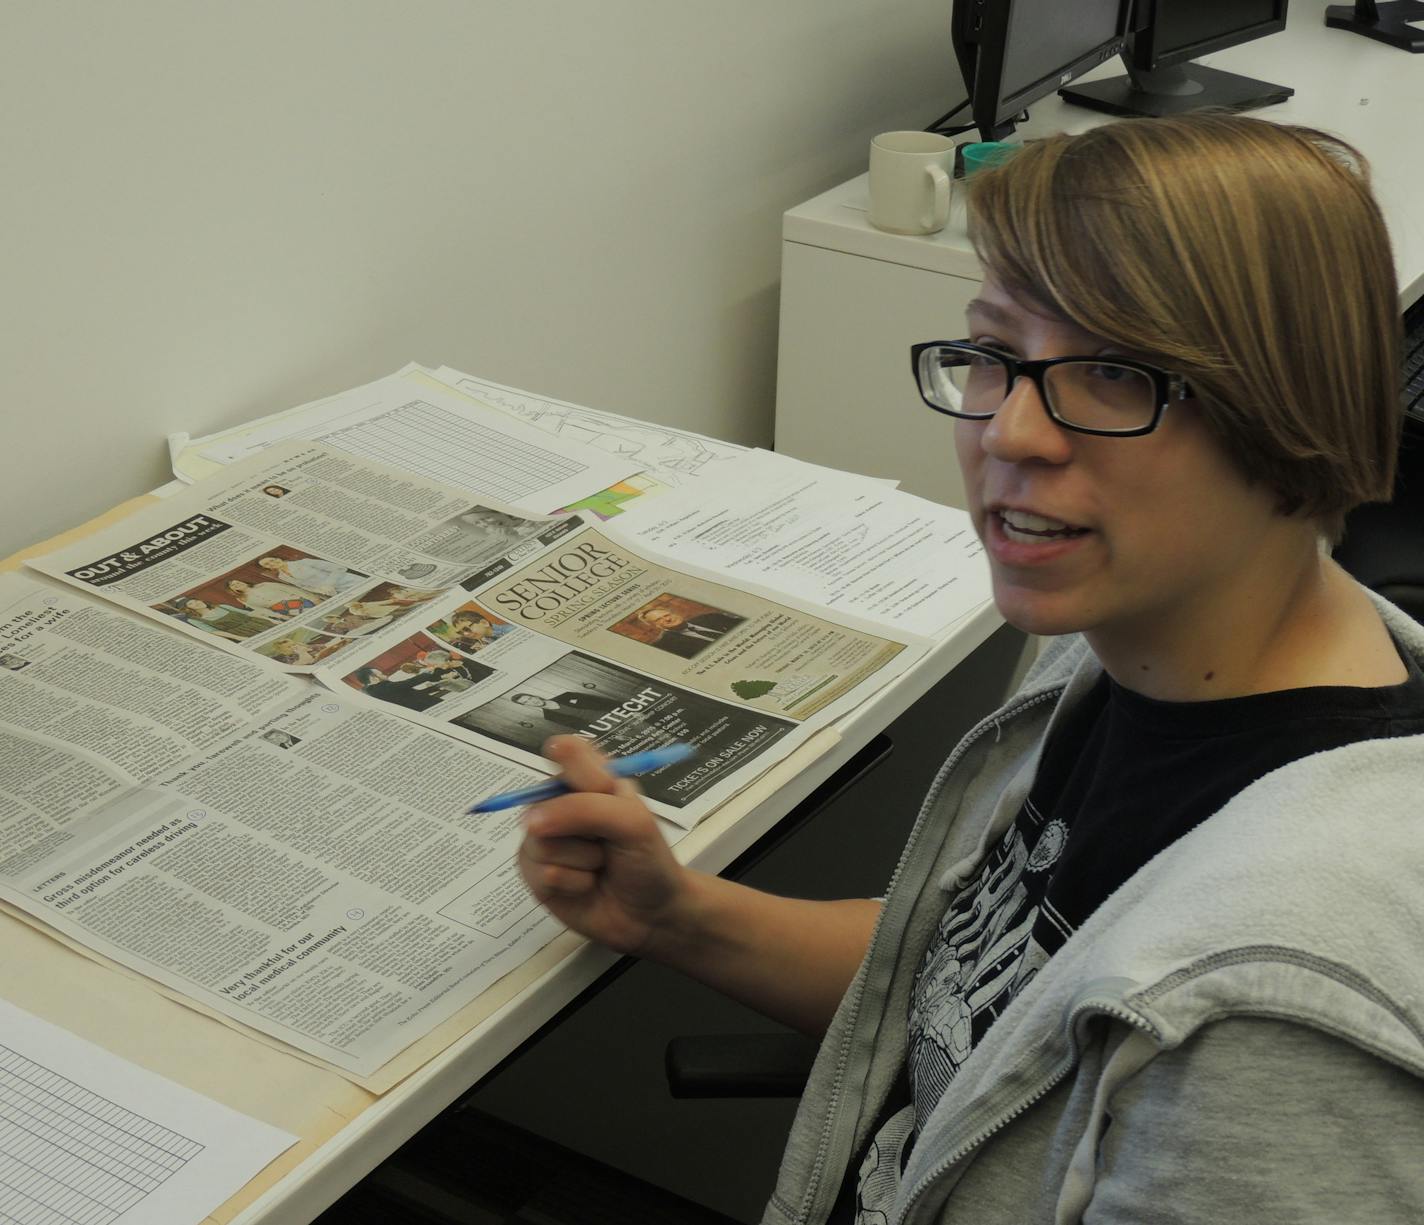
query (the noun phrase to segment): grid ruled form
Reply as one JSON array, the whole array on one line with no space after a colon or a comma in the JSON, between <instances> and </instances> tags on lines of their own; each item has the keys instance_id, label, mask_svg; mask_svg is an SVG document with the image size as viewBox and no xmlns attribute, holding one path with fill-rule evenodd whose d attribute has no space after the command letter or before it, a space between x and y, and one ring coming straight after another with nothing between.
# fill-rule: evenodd
<instances>
[{"instance_id":1,"label":"grid ruled form","mask_svg":"<svg viewBox=\"0 0 1424 1225\"><path fill-rule=\"evenodd\" d=\"M144 1199L204 1150L203 1145L94 1093L57 1072L18 1053L0 1042L0 1221L29 1225L109 1225Z\"/></svg>"},{"instance_id":2,"label":"grid ruled form","mask_svg":"<svg viewBox=\"0 0 1424 1225\"><path fill-rule=\"evenodd\" d=\"M506 429L499 429L415 399L376 417L323 433L320 440L345 451L451 485L473 489L501 501L512 502L580 475L589 465L543 447L530 445Z\"/></svg>"},{"instance_id":3,"label":"grid ruled form","mask_svg":"<svg viewBox=\"0 0 1424 1225\"><path fill-rule=\"evenodd\" d=\"M197 476L211 474L210 469L248 459L269 446L289 439L315 442L441 484L479 500L501 502L527 514L544 515L597 494L641 472L647 466L625 436L576 428L553 432L444 383L414 366L404 371L192 444Z\"/></svg>"},{"instance_id":4,"label":"grid ruled form","mask_svg":"<svg viewBox=\"0 0 1424 1225\"><path fill-rule=\"evenodd\" d=\"M197 1225L297 1138L150 1072L0 999L0 1225Z\"/></svg>"}]
</instances>

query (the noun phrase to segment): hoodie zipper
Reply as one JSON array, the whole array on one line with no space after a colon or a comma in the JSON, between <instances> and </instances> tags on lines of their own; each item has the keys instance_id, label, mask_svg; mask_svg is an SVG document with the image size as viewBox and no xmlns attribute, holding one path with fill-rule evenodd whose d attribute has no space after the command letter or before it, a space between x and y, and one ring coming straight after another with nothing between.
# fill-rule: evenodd
<instances>
[{"instance_id":1,"label":"hoodie zipper","mask_svg":"<svg viewBox=\"0 0 1424 1225\"><path fill-rule=\"evenodd\" d=\"M952 1167L1043 1098L1066 1078L1078 1062L1080 1054L1075 1036L1070 1036L1068 1055L1053 1068L1035 1090L983 1127L969 1140L934 1166L917 1184L906 1199L904 1211L895 1219L897 1225L906 1225L914 1213L920 1198ZM1109 1016L1151 1037L1160 1044L1163 1038L1157 1028L1137 1014L1103 1000L1081 1001L1070 1011L1068 1033L1076 1035L1076 1021L1086 1012Z\"/></svg>"},{"instance_id":2,"label":"hoodie zipper","mask_svg":"<svg viewBox=\"0 0 1424 1225\"><path fill-rule=\"evenodd\" d=\"M997 736L1004 724L1045 701L1058 700L1066 686L1066 681L1022 699L1016 705L996 711L967 732L934 778L922 804L910 839L898 862L887 887L886 897L892 896L918 839L929 809L937 801L954 769L973 745L992 728ZM822 1189L821 1176L828 1167L843 1168L849 1152L831 1161L831 1150L837 1129L832 1125L841 1105L844 1075L865 991L866 979L856 981L832 1085L832 1093L813 1165L817 1172L816 1192ZM813 1196L809 1194L802 1199L798 1215L802 1222L809 1219ZM885 920L885 911L883 907L872 936L872 948Z\"/></svg>"}]
</instances>

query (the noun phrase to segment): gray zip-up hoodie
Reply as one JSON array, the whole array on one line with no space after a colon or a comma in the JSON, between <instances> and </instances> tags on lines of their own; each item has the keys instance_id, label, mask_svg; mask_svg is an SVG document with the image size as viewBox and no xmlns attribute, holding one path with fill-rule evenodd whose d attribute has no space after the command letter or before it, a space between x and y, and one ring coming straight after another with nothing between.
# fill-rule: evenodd
<instances>
[{"instance_id":1,"label":"gray zip-up hoodie","mask_svg":"<svg viewBox=\"0 0 1424 1225\"><path fill-rule=\"evenodd\" d=\"M1031 1222L1424 1221L1424 735L1363 742L1298 760L1256 781L1137 872L1080 927L985 1033L916 1139L894 1196L877 1218L889 1222ZM952 892L968 883L1027 795L1046 733L1101 674L1095 658L1076 636L1050 643L1016 696L962 739L934 782L896 872L872 944L825 1037L795 1122L763 1225L804 1225L825 1220L849 1161L863 1149L904 1060L911 984ZM1392 606L1376 600L1396 640L1424 667L1424 630Z\"/></svg>"}]
</instances>

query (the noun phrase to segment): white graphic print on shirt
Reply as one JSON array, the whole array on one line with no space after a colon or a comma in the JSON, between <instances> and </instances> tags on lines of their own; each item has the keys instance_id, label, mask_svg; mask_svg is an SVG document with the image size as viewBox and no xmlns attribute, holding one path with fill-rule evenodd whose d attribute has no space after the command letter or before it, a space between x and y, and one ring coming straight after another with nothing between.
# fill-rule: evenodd
<instances>
[{"instance_id":1,"label":"white graphic print on shirt","mask_svg":"<svg viewBox=\"0 0 1424 1225\"><path fill-rule=\"evenodd\" d=\"M1066 843L1066 828L1057 820L1045 822L1030 801L981 866L978 876L956 896L939 923L938 936L930 945L916 980L909 1022L909 1067L918 1131L985 1030L1048 959L1048 954L1031 935L1041 907L1047 880ZM1059 916L1044 914L1056 926L1063 927Z\"/></svg>"},{"instance_id":2,"label":"white graphic print on shirt","mask_svg":"<svg viewBox=\"0 0 1424 1225\"><path fill-rule=\"evenodd\" d=\"M908 1027L908 1064L913 1103L886 1120L868 1147L857 1175L856 1225L886 1225L885 1205L892 1199L904 1159L916 1135L987 1027L1048 960L1050 953L1031 936L1039 914L1058 931L1057 948L1073 929L1043 897L1066 842L1068 831L1062 820L1045 820L1030 798L996 847L987 856L977 876L950 902L915 980Z\"/></svg>"}]
</instances>

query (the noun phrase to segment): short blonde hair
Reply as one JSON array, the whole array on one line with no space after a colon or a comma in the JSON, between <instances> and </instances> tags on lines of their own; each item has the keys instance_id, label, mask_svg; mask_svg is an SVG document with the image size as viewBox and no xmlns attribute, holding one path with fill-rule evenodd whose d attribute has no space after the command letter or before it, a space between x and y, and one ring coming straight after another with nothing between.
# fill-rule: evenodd
<instances>
[{"instance_id":1,"label":"short blonde hair","mask_svg":"<svg viewBox=\"0 0 1424 1225\"><path fill-rule=\"evenodd\" d=\"M1402 420L1399 401L1401 323L1388 236L1361 155L1346 143L1316 130L1224 114L1116 121L1081 134L1031 141L1011 159L970 179L969 228L981 261L1009 293L1185 375L1217 438L1245 476L1277 492L1282 513L1315 517L1330 538L1338 538L1346 512L1360 502L1390 499Z\"/></svg>"}]
</instances>

